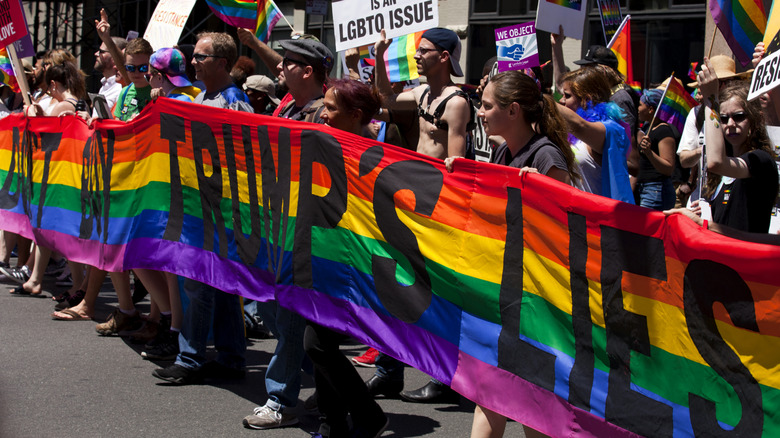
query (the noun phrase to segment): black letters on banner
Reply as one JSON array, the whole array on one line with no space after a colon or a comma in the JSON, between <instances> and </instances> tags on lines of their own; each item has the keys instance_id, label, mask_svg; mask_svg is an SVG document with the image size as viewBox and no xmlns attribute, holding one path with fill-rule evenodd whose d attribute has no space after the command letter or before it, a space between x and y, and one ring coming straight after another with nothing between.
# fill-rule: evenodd
<instances>
[{"instance_id":1,"label":"black letters on banner","mask_svg":"<svg viewBox=\"0 0 780 438\"><path fill-rule=\"evenodd\" d=\"M184 208L183 205L183 190L178 158L178 142L186 142L185 122L183 118L175 115L164 113L160 113L160 134L161 138L168 141L169 145L170 175L170 208L163 239L170 241L179 242L182 233Z\"/></svg>"},{"instance_id":2,"label":"black letters on banner","mask_svg":"<svg viewBox=\"0 0 780 438\"><path fill-rule=\"evenodd\" d=\"M115 135L113 130L106 130L107 141L104 148L103 138L100 131L95 130L84 146L82 155L81 196L82 213L80 227L80 239L90 239L95 226L100 240L105 243L107 241L109 218L111 173L113 166ZM102 183L102 194L99 188Z\"/></svg>"},{"instance_id":3,"label":"black letters on banner","mask_svg":"<svg viewBox=\"0 0 780 438\"><path fill-rule=\"evenodd\" d=\"M12 131L12 144L11 157L8 171L0 191L0 208L9 210L13 208L18 204L20 195L31 180L24 177L24 161L28 162L27 169L31 170L31 156L25 142L20 144L20 135L18 127L14 127ZM11 194L11 188L15 178L16 180L16 191ZM29 203L29 197L25 197L27 198Z\"/></svg>"},{"instance_id":4,"label":"black letters on banner","mask_svg":"<svg viewBox=\"0 0 780 438\"><path fill-rule=\"evenodd\" d=\"M553 391L555 383L555 356L519 339L519 332L523 292L523 255L524 251L522 195L520 189L508 187L506 213L507 233L504 253L503 270L499 295L499 305L501 320L501 330L498 340L498 367L549 391Z\"/></svg>"},{"instance_id":5,"label":"black letters on banner","mask_svg":"<svg viewBox=\"0 0 780 438\"><path fill-rule=\"evenodd\" d=\"M49 174L51 163L51 159L53 152L59 148L62 133L52 133L44 132L40 134L40 146L44 153L44 162L42 178L40 189L39 202L39 206L36 219L35 226L40 228L42 219L43 207L45 205Z\"/></svg>"},{"instance_id":6,"label":"black letters on banner","mask_svg":"<svg viewBox=\"0 0 780 438\"><path fill-rule=\"evenodd\" d=\"M194 157L202 209L204 233L204 241L203 250L214 251L214 225L217 227L219 250L218 254L222 257L226 258L228 254L228 244L226 235L225 222L220 206L222 198L222 184L221 167L217 142L212 130L207 124L196 121L191 121L192 138L199 140L193 142ZM211 160L212 172L211 176L206 176L205 172L203 154L204 150L208 152Z\"/></svg>"},{"instance_id":7,"label":"black letters on banner","mask_svg":"<svg viewBox=\"0 0 780 438\"><path fill-rule=\"evenodd\" d=\"M242 134L243 154L246 163L251 227L248 239L243 233L242 228L237 172L231 125L223 125L223 135L226 157L226 164L231 192L233 224L233 230L239 256L246 265L253 265L258 255L262 241L260 211L257 187L257 176L249 126L242 126Z\"/></svg>"},{"instance_id":8,"label":"black letters on banner","mask_svg":"<svg viewBox=\"0 0 780 438\"><path fill-rule=\"evenodd\" d=\"M423 215L431 215L439 198L443 184L443 176L440 171L427 162L412 160L392 163L381 170L375 182L373 198L373 207L378 227L388 244L402 253L409 261L414 274L414 282L409 286L400 285L396 279L397 260L377 255L372 255L372 273L374 277L377 295L381 302L393 316L405 322L412 323L417 321L429 306L432 300L432 294L430 278L414 233L406 227L398 217L395 208L394 194L401 190L408 189L414 191L415 201L415 213ZM381 152L372 147L373 153Z\"/></svg>"},{"instance_id":9,"label":"black letters on banner","mask_svg":"<svg viewBox=\"0 0 780 438\"><path fill-rule=\"evenodd\" d=\"M644 436L671 437L673 430L672 407L652 399L631 389L630 356L631 349L649 357L651 353L646 317L626 310L623 305L622 280L623 271L663 281L667 280L663 240L606 226L601 226L602 265L601 270L602 302L606 327L606 349L610 366L605 414L607 421Z\"/></svg>"},{"instance_id":10,"label":"black letters on banner","mask_svg":"<svg viewBox=\"0 0 780 438\"><path fill-rule=\"evenodd\" d=\"M317 131L304 130L301 134L301 153L298 207L295 230L293 257L293 281L295 285L311 289L313 285L311 262L312 253L312 226L335 229L347 208L347 178L342 147L340 143L330 135ZM323 198L312 194L313 176L313 166L315 162L322 164L328 171L331 181L331 188Z\"/></svg>"},{"instance_id":11,"label":"black letters on banner","mask_svg":"<svg viewBox=\"0 0 780 438\"><path fill-rule=\"evenodd\" d=\"M736 271L729 267L709 260L693 260L688 265L685 272L683 298L686 321L690 335L699 352L710 367L732 386L740 401L742 409L742 417L732 430L723 430L717 422L715 403L700 396L690 393L689 402L691 421L695 436L720 437L758 437L762 435L764 417L761 387L740 360L739 357L723 339L716 325L713 310L713 304L719 302L724 306L735 326L758 333L754 302L750 289Z\"/></svg>"},{"instance_id":12,"label":"black letters on banner","mask_svg":"<svg viewBox=\"0 0 780 438\"><path fill-rule=\"evenodd\" d=\"M574 362L570 373L569 386L569 403L584 410L589 410L595 369L595 357L592 341L592 331L593 325L589 303L589 287L586 272L586 267L588 254L586 217L569 212L568 217L570 244L569 249L569 256L572 302L572 330L574 334L575 346Z\"/></svg>"},{"instance_id":13,"label":"black letters on banner","mask_svg":"<svg viewBox=\"0 0 780 438\"><path fill-rule=\"evenodd\" d=\"M275 168L274 158L269 139L267 126L258 126L258 134L261 156L263 203L263 228L267 251L268 271L276 273L276 281L280 281L281 268L288 225L290 203L291 159L290 129L281 127L278 132L278 169Z\"/></svg>"}]
</instances>

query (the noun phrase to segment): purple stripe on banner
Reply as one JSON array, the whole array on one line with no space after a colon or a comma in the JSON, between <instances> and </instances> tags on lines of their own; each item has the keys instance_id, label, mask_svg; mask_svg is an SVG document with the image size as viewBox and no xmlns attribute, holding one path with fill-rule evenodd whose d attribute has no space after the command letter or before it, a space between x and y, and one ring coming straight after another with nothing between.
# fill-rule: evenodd
<instances>
[{"instance_id":1,"label":"purple stripe on banner","mask_svg":"<svg viewBox=\"0 0 780 438\"><path fill-rule=\"evenodd\" d=\"M446 385L451 382L456 369L459 353L457 345L452 344L415 325L405 323L392 317L376 314L373 310L318 292L294 286L279 285L278 298L280 304L287 308L295 308L297 312L307 319L316 319L320 325L354 337L360 341L394 357L429 374Z\"/></svg>"},{"instance_id":2,"label":"purple stripe on banner","mask_svg":"<svg viewBox=\"0 0 780 438\"><path fill-rule=\"evenodd\" d=\"M467 354L460 352L458 367L451 385L453 389L478 404L496 407L499 414L516 419L518 422L532 424L540 431L551 436L571 436L572 430L577 437L594 437L631 436L631 433L585 411L569 405L567 401L548 391L538 387L506 371L489 365ZM513 403L506 403L506 397L513 397Z\"/></svg>"},{"instance_id":3,"label":"purple stripe on banner","mask_svg":"<svg viewBox=\"0 0 780 438\"><path fill-rule=\"evenodd\" d=\"M144 268L175 273L210 285L225 292L236 294L238 290L250 291L245 297L258 301L269 301L274 299L273 286L274 277L270 272L247 266L240 262L220 258L217 254L187 245L180 242L175 242L159 239L142 238L132 240L127 246L125 253L125 269L134 268ZM210 265L214 270L206 269Z\"/></svg>"},{"instance_id":4,"label":"purple stripe on banner","mask_svg":"<svg viewBox=\"0 0 780 438\"><path fill-rule=\"evenodd\" d=\"M734 54L743 66L750 62L752 58L752 53L747 54L744 49L739 43L730 26L726 17L726 13L731 13L731 11L725 11L721 8L720 1L714 0L709 2L710 11L714 21L716 22L718 30L720 31Z\"/></svg>"}]
</instances>

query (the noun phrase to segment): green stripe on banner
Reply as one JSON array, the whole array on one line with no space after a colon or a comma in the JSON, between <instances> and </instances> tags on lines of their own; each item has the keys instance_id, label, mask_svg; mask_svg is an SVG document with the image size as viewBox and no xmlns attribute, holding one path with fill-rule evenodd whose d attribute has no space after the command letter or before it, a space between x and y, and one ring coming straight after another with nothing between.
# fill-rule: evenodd
<instances>
[{"instance_id":1,"label":"green stripe on banner","mask_svg":"<svg viewBox=\"0 0 780 438\"><path fill-rule=\"evenodd\" d=\"M711 368L667 352L662 349L651 346L649 357L632 350L630 366L632 383L680 406L689 407L689 393L699 395L717 403L717 417L719 421L731 425L737 424L742 417L742 406L731 386ZM571 357L575 355L571 315L562 311L542 298L531 293L524 292L520 333L530 339L546 345ZM595 359L595 368L603 372L608 372L608 358L606 354L606 330L594 324L592 330ZM772 399L780 400L780 390L762 385L760 389ZM669 370L675 370L676 375L685 377L676 380L658 379L660 375L668 374ZM764 406L770 406L768 399L764 399ZM765 426L765 430L772 430L775 428Z\"/></svg>"}]
</instances>

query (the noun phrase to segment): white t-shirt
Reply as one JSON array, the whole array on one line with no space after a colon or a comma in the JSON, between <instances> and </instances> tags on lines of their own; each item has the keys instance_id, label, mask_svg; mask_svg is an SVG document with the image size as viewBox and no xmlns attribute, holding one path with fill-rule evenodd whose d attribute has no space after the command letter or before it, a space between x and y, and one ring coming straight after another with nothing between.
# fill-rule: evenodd
<instances>
[{"instance_id":1,"label":"white t-shirt","mask_svg":"<svg viewBox=\"0 0 780 438\"><path fill-rule=\"evenodd\" d=\"M691 151L704 146L704 134L703 129L700 133L696 128L696 114L701 106L695 108L688 113L678 147L677 151L678 157L682 151Z\"/></svg>"},{"instance_id":2,"label":"white t-shirt","mask_svg":"<svg viewBox=\"0 0 780 438\"><path fill-rule=\"evenodd\" d=\"M577 188L589 193L600 195L602 194L601 185L601 166L594 159L588 151L588 146L578 138L575 143L571 145L575 160L579 168L579 172L581 176L580 182Z\"/></svg>"},{"instance_id":3,"label":"white t-shirt","mask_svg":"<svg viewBox=\"0 0 780 438\"><path fill-rule=\"evenodd\" d=\"M104 96L110 113L112 112L113 108L117 101L123 87L122 87L121 83L117 82L116 75L109 76L111 77L101 79L101 87L97 93ZM92 117L98 117L97 112L93 109Z\"/></svg>"}]
</instances>

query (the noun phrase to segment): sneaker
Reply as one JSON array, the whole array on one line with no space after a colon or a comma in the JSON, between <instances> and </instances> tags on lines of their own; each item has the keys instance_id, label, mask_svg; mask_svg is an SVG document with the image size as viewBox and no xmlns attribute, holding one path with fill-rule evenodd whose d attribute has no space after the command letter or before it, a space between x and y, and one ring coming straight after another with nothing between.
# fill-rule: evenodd
<instances>
[{"instance_id":1,"label":"sneaker","mask_svg":"<svg viewBox=\"0 0 780 438\"><path fill-rule=\"evenodd\" d=\"M55 284L60 287L69 287L73 286L73 281L72 277L69 273L65 278L61 280L57 280Z\"/></svg>"},{"instance_id":2,"label":"sneaker","mask_svg":"<svg viewBox=\"0 0 780 438\"><path fill-rule=\"evenodd\" d=\"M167 330L169 331L157 333L158 335L155 339L145 346L145 350L141 352L141 357L148 360L175 360L179 352L178 333Z\"/></svg>"},{"instance_id":3,"label":"sneaker","mask_svg":"<svg viewBox=\"0 0 780 438\"><path fill-rule=\"evenodd\" d=\"M157 369L152 372L153 377L178 385L198 384L202 382L203 379L200 371L184 367L180 365L174 364L164 368Z\"/></svg>"},{"instance_id":4,"label":"sneaker","mask_svg":"<svg viewBox=\"0 0 780 438\"><path fill-rule=\"evenodd\" d=\"M281 412L274 410L267 406L255 407L252 415L246 416L243 420L243 425L248 428L257 429L267 429L284 427L297 424L299 420L295 414L291 413Z\"/></svg>"},{"instance_id":5,"label":"sneaker","mask_svg":"<svg viewBox=\"0 0 780 438\"><path fill-rule=\"evenodd\" d=\"M131 330L140 328L142 321L140 317L140 313L136 311L133 315L128 315L122 312L118 309L115 309L105 323L97 324L95 328L98 333L103 336L114 335L126 330Z\"/></svg>"},{"instance_id":6,"label":"sneaker","mask_svg":"<svg viewBox=\"0 0 780 438\"><path fill-rule=\"evenodd\" d=\"M10 280L20 284L24 284L30 277L30 272L28 267L25 265L20 268L4 267L0 267L0 272L5 276L7 280Z\"/></svg>"},{"instance_id":7,"label":"sneaker","mask_svg":"<svg viewBox=\"0 0 780 438\"><path fill-rule=\"evenodd\" d=\"M49 276L59 276L67 267L67 261L64 257L57 261L51 260L48 265L45 271L44 275Z\"/></svg>"},{"instance_id":8,"label":"sneaker","mask_svg":"<svg viewBox=\"0 0 780 438\"><path fill-rule=\"evenodd\" d=\"M131 343L138 344L146 344L155 339L159 331L160 327L158 323L151 321L146 321L140 329L133 332L129 334L130 339Z\"/></svg>"},{"instance_id":9,"label":"sneaker","mask_svg":"<svg viewBox=\"0 0 780 438\"><path fill-rule=\"evenodd\" d=\"M373 348L369 348L364 354L360 356L354 357L351 360L355 366L369 367L373 368L377 366L375 364L379 351Z\"/></svg>"}]
</instances>

